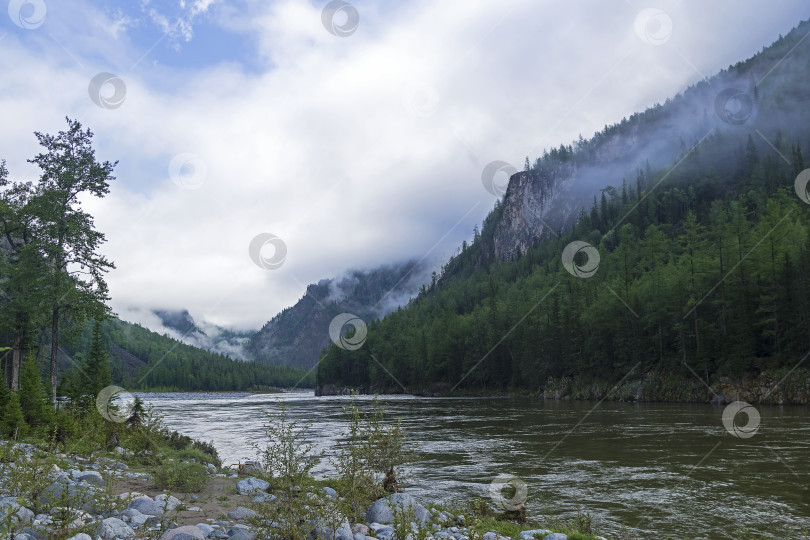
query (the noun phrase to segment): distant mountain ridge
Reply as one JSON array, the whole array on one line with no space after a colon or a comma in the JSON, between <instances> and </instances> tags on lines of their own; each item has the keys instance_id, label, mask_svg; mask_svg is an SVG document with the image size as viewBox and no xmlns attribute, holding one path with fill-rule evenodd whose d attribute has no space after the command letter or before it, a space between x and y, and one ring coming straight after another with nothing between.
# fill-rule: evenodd
<instances>
[{"instance_id":1,"label":"distant mountain ridge","mask_svg":"<svg viewBox=\"0 0 810 540\"><path fill-rule=\"evenodd\" d=\"M406 304L428 280L426 267L419 262L412 261L402 264L387 266L368 271L355 270L340 278L322 280L308 286L305 295L294 305L281 311L250 338L245 348L247 355L251 360L307 369L316 365L322 349L330 343L329 326L334 317L342 313L350 313L359 317L367 324Z\"/></svg>"}]
</instances>

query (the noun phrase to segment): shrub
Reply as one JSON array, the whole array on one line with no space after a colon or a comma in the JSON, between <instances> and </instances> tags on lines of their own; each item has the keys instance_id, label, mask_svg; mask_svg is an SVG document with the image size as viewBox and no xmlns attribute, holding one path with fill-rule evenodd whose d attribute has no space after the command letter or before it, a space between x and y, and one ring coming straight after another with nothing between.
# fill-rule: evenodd
<instances>
[{"instance_id":1,"label":"shrub","mask_svg":"<svg viewBox=\"0 0 810 540\"><path fill-rule=\"evenodd\" d=\"M160 489L184 492L199 492L204 487L208 480L208 478L205 467L197 463L193 463L174 459L166 459L159 467L154 470L153 477L156 484Z\"/></svg>"}]
</instances>

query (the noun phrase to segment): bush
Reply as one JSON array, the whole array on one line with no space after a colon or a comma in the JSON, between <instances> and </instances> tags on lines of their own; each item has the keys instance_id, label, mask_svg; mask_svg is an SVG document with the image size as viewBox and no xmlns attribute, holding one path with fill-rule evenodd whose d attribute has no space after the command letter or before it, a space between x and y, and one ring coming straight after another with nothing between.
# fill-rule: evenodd
<instances>
[{"instance_id":1,"label":"bush","mask_svg":"<svg viewBox=\"0 0 810 540\"><path fill-rule=\"evenodd\" d=\"M197 463L188 462L175 459L166 459L153 473L153 478L157 486L163 490L170 490L189 493L190 492L200 492L208 480L207 472L204 466Z\"/></svg>"}]
</instances>

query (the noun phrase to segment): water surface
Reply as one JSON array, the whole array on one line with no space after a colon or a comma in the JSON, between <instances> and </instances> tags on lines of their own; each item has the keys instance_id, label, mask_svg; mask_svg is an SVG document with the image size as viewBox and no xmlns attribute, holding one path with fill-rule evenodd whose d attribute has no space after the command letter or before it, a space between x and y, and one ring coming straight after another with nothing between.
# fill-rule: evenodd
<instances>
[{"instance_id":1,"label":"water surface","mask_svg":"<svg viewBox=\"0 0 810 540\"><path fill-rule=\"evenodd\" d=\"M511 398L428 398L408 396L384 396L390 415L399 418L425 458L412 468L407 490L420 498L441 502L473 496L488 497L490 483L499 474L514 474L528 484L527 510L533 516L550 510L567 518L579 511L591 513L598 529L619 536L624 526L630 538L700 537L705 538L744 538L759 533L775 538L787 538L792 531L810 530L810 410L805 407L759 407L762 422L756 434L747 440L730 435L721 422L724 407L698 404L647 404L552 401ZM144 394L145 399L166 415L167 425L187 435L213 442L225 465L256 457L252 443L264 444L263 411L277 411L283 400L292 419L313 421L311 432L316 447L329 453L347 425L342 409L349 397L315 397L310 391L277 395L224 394ZM328 474L331 468L327 458L317 473Z\"/></svg>"}]
</instances>

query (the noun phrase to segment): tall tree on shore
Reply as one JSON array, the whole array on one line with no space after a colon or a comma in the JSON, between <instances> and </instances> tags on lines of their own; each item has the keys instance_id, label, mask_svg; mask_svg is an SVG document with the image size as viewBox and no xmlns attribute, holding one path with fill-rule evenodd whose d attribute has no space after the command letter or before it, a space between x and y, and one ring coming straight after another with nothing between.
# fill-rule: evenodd
<instances>
[{"instance_id":1,"label":"tall tree on shore","mask_svg":"<svg viewBox=\"0 0 810 540\"><path fill-rule=\"evenodd\" d=\"M77 324L91 317L101 318L110 312L106 304L108 289L103 275L115 266L97 251L105 239L103 234L95 230L92 216L81 208L81 197L90 195L101 198L109 192L109 182L114 179L112 172L117 163L97 162L92 144L92 131L82 129L80 122L66 118L68 129L55 135L34 132L44 151L28 161L39 166L42 172L39 182L29 203L35 222L34 244L50 270L43 278L41 288L47 299L50 315L50 380L51 398L55 403L56 395L60 324L68 317Z\"/></svg>"},{"instance_id":2,"label":"tall tree on shore","mask_svg":"<svg viewBox=\"0 0 810 540\"><path fill-rule=\"evenodd\" d=\"M11 362L8 383L12 390L18 390L20 369L24 350L33 333L33 326L40 311L37 279L45 269L41 258L34 248L30 245L33 240L33 218L28 211L28 206L32 193L31 184L15 183L10 186L5 161L0 161L0 188L7 188L0 191L0 248L0 274L3 278L0 282L0 325L10 330L12 335L12 344Z\"/></svg>"}]
</instances>

